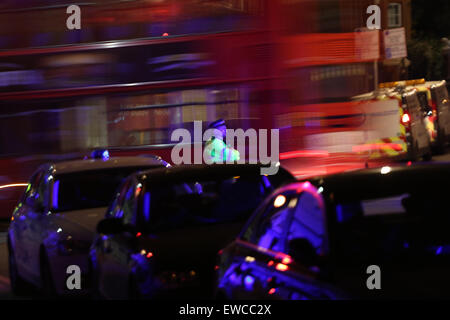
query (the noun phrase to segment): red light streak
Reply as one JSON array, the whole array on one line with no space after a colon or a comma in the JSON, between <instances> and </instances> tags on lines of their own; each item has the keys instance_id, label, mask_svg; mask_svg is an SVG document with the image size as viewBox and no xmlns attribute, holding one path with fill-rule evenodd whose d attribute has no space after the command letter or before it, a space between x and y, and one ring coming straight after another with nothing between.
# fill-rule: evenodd
<instances>
[{"instance_id":1,"label":"red light streak","mask_svg":"<svg viewBox=\"0 0 450 320\"><path fill-rule=\"evenodd\" d=\"M318 150L297 150L295 151L281 153L279 157L280 160L284 160L288 159L304 157L313 157L315 158L328 157L330 152Z\"/></svg>"}]
</instances>

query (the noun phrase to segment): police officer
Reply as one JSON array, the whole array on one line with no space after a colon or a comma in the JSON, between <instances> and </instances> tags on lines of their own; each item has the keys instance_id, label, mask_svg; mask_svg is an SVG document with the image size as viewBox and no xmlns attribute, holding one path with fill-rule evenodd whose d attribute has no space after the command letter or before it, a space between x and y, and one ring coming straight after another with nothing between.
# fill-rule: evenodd
<instances>
[{"instance_id":1,"label":"police officer","mask_svg":"<svg viewBox=\"0 0 450 320\"><path fill-rule=\"evenodd\" d=\"M225 163L227 160L232 162L240 160L240 152L226 145L226 132L227 128L224 120L222 118L211 123L208 127L208 129L215 129L220 131L222 136L213 136L206 142L205 147L207 154L210 158L210 162L215 163Z\"/></svg>"}]
</instances>

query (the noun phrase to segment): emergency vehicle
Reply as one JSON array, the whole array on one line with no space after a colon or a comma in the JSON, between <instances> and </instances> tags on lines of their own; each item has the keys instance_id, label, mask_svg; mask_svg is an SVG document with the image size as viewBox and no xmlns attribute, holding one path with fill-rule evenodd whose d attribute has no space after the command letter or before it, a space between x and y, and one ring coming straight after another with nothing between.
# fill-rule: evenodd
<instances>
[{"instance_id":1,"label":"emergency vehicle","mask_svg":"<svg viewBox=\"0 0 450 320\"><path fill-rule=\"evenodd\" d=\"M429 132L433 148L435 149L437 153L444 153L447 144L450 138L450 110L448 93L446 85L446 81L432 81L426 82L423 78L411 87L416 89L420 104L425 117L427 128Z\"/></svg>"},{"instance_id":2,"label":"emergency vehicle","mask_svg":"<svg viewBox=\"0 0 450 320\"><path fill-rule=\"evenodd\" d=\"M431 131L427 131L427 119L422 110L418 95L419 89L414 87L423 81L414 80L401 83L383 83L378 90L352 97L349 101L324 103L287 107L284 112L276 117L275 126L281 130L280 137L284 147L297 150L280 153L281 163L299 178L304 178L360 168L373 165L377 166L384 163L399 160L416 161L420 159L428 160L432 158ZM305 166L310 166L306 171Z\"/></svg>"},{"instance_id":3,"label":"emergency vehicle","mask_svg":"<svg viewBox=\"0 0 450 320\"><path fill-rule=\"evenodd\" d=\"M424 113L422 106L419 99L420 94L424 89L414 87L417 85L425 82L422 80L412 80L403 82L387 83L382 83L378 91L355 97L351 100L362 102L366 119L364 128L369 138L366 143L354 147L354 151L361 153L369 153L370 159L389 157L397 157L409 160L416 161L420 159L429 160L432 156L432 138L434 129L432 120L430 120L431 113Z\"/></svg>"}]
</instances>

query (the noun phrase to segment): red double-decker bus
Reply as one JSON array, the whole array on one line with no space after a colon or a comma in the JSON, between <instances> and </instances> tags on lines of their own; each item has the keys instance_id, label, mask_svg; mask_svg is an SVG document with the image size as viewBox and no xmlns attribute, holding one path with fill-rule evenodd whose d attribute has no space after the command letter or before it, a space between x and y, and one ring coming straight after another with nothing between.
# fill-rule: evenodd
<instances>
[{"instance_id":1,"label":"red double-decker bus","mask_svg":"<svg viewBox=\"0 0 450 320\"><path fill-rule=\"evenodd\" d=\"M0 11L1 22L8 21L10 26L33 16L28 25L17 25L12 34L0 31L0 47L9 47L0 51L0 144L0 174L5 184L24 182L39 163L46 161L81 157L96 148L109 148L112 154L156 154L169 161L172 147L171 132L178 128L192 129L195 120L207 123L222 117L230 128L280 128L281 158L298 176L304 176L305 159L330 159L330 150L317 148L305 139L308 135L326 132L336 132L353 125L356 111L347 105L348 97L374 89L367 79L378 56L363 49L378 44L378 38L372 34L362 37L353 32L330 34L319 28L326 17L315 1L234 0L107 1L97 4L80 4L82 12L82 30L65 30L66 5L48 5L42 0L36 0L36 7L18 10L7 6Z\"/></svg>"},{"instance_id":2,"label":"red double-decker bus","mask_svg":"<svg viewBox=\"0 0 450 320\"><path fill-rule=\"evenodd\" d=\"M225 118L230 127L249 128L270 127L271 93L267 91L276 75L273 70L274 55L273 36L271 22L275 2L266 0L224 1L172 1L144 2L106 2L101 6L80 5L82 14L82 30L60 30L54 25L58 23L65 28L65 6L53 6L16 10L7 7L0 15L12 23L40 13L50 21L43 30L30 26L23 26L14 32L24 40L9 43L17 48L0 51L0 147L2 155L0 162L0 173L5 185L25 181L38 164L46 161L81 157L94 148L110 148L112 154L158 154L170 162L170 151L173 143L170 139L171 132L177 128L191 129L194 120L202 120L205 124L218 118Z\"/></svg>"}]
</instances>

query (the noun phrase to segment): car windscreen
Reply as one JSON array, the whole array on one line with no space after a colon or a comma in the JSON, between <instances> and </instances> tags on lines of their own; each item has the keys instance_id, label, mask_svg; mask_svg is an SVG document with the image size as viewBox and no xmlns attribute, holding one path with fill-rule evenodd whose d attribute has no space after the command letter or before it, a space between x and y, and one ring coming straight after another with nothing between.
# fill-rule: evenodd
<instances>
[{"instance_id":1,"label":"car windscreen","mask_svg":"<svg viewBox=\"0 0 450 320\"><path fill-rule=\"evenodd\" d=\"M380 193L367 198L336 200L334 208L336 216L331 243L334 247L341 260L354 261L388 261L392 262L411 258L411 259L441 256L450 256L450 208L445 194L432 188L413 191Z\"/></svg>"},{"instance_id":2,"label":"car windscreen","mask_svg":"<svg viewBox=\"0 0 450 320\"><path fill-rule=\"evenodd\" d=\"M272 181L280 178L275 176L264 176L255 174L246 176L234 176L208 179L163 185L159 185L143 195L142 210L149 230L154 232L187 227L194 225L201 225L237 222L245 222L256 207L262 202L265 197L279 185L279 181Z\"/></svg>"},{"instance_id":3,"label":"car windscreen","mask_svg":"<svg viewBox=\"0 0 450 320\"><path fill-rule=\"evenodd\" d=\"M56 176L53 186L52 199L52 212L61 212L79 210L93 208L106 207L112 199L115 191L123 179L134 172L153 168L156 166L140 166L138 167L125 167L110 169L95 170L62 174Z\"/></svg>"}]
</instances>

